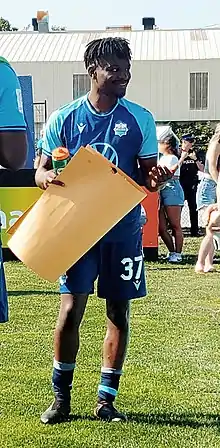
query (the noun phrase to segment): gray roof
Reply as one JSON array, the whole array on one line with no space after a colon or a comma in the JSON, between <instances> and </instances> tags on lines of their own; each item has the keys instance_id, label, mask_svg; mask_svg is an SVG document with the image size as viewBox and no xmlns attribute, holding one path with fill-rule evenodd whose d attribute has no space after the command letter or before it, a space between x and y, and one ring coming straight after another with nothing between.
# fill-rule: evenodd
<instances>
[{"instance_id":1,"label":"gray roof","mask_svg":"<svg viewBox=\"0 0 220 448\"><path fill-rule=\"evenodd\" d=\"M188 30L162 30L140 31L122 31L112 32L98 31L56 32L52 32L44 34L36 32L0 32L0 55L4 56L10 62L54 62L58 61L67 62L82 61L85 45L94 38L110 36L120 36L128 39L130 42L134 60L163 60L206 59L215 59L220 57L220 28L216 28Z\"/></svg>"}]
</instances>

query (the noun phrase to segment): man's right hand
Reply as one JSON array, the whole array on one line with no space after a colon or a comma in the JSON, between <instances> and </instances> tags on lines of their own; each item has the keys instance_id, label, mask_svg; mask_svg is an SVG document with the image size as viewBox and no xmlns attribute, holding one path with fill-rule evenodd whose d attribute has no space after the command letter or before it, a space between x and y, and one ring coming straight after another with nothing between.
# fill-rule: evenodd
<instances>
[{"instance_id":1,"label":"man's right hand","mask_svg":"<svg viewBox=\"0 0 220 448\"><path fill-rule=\"evenodd\" d=\"M39 186L41 189L45 190L52 184L60 186L64 186L66 185L62 182L58 180L56 180L57 175L56 174L53 169L48 171L45 171L43 177L42 181Z\"/></svg>"}]
</instances>

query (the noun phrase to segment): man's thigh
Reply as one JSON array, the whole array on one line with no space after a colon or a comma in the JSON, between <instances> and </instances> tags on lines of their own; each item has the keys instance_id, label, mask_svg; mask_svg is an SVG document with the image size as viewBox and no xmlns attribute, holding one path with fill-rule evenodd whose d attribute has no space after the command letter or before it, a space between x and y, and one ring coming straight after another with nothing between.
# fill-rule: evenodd
<instances>
[{"instance_id":1,"label":"man's thigh","mask_svg":"<svg viewBox=\"0 0 220 448\"><path fill-rule=\"evenodd\" d=\"M107 242L103 242L101 245L101 260L98 284L98 295L99 297L115 301L126 300L143 297L146 296L146 289L144 263L142 240L142 232L138 232L137 234L131 235L129 239L115 243Z\"/></svg>"},{"instance_id":2,"label":"man's thigh","mask_svg":"<svg viewBox=\"0 0 220 448\"><path fill-rule=\"evenodd\" d=\"M92 294L94 290L94 283L97 277L99 272L100 258L100 245L99 243L91 249L77 262L62 276L60 278L60 293L63 294Z\"/></svg>"}]
</instances>

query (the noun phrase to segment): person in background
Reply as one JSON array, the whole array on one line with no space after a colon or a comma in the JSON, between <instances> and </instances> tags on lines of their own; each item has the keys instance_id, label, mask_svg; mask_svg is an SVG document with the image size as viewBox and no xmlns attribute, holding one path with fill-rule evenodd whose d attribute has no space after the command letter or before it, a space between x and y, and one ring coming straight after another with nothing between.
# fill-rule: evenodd
<instances>
[{"instance_id":1,"label":"person in background","mask_svg":"<svg viewBox=\"0 0 220 448\"><path fill-rule=\"evenodd\" d=\"M169 251L167 260L172 263L178 263L182 261L183 234L181 226L181 211L184 204L184 193L179 181L180 171L180 166L187 154L186 151L182 153L180 160L178 158L178 145L177 140L171 130L169 133L161 138L159 142L159 151L162 155L159 160L159 165L166 167L174 173L173 178L169 180L164 188L160 192L159 228L159 234ZM167 223L169 223L174 239L174 241L168 230Z\"/></svg>"},{"instance_id":2,"label":"person in background","mask_svg":"<svg viewBox=\"0 0 220 448\"><path fill-rule=\"evenodd\" d=\"M27 155L27 148L26 125L23 113L22 97L20 84L16 74L11 66L4 58L0 57L0 165L4 168L12 170L19 170L25 163ZM0 322L3 323L8 321L8 305L3 263L1 244L1 239L0 241Z\"/></svg>"},{"instance_id":3,"label":"person in background","mask_svg":"<svg viewBox=\"0 0 220 448\"><path fill-rule=\"evenodd\" d=\"M199 236L198 215L196 200L196 196L198 183L198 171L203 171L204 169L203 165L198 159L196 153L193 148L193 144L195 140L194 135L190 134L186 134L182 136L182 146L181 155L184 151L188 153L188 155L184 160L180 169L180 182L184 192L184 199L187 201L189 209L191 227L190 232L192 237L196 237Z\"/></svg>"},{"instance_id":4,"label":"person in background","mask_svg":"<svg viewBox=\"0 0 220 448\"><path fill-rule=\"evenodd\" d=\"M206 273L214 271L213 264L213 260L215 248L214 243L215 236L208 225L210 212L210 207L212 204L216 204L217 196L216 191L216 187L218 180L220 168L220 123L218 123L213 136L210 141L206 155L204 171L204 176L199 185L197 193L197 205L200 219L204 227L206 227L206 235L201 243L198 255L198 259L195 268L195 273Z\"/></svg>"},{"instance_id":5,"label":"person in background","mask_svg":"<svg viewBox=\"0 0 220 448\"><path fill-rule=\"evenodd\" d=\"M37 149L35 153L34 165L34 169L37 169L39 167L41 155L42 155L43 138L44 136L44 128L43 128L40 133L40 138L37 143Z\"/></svg>"}]
</instances>

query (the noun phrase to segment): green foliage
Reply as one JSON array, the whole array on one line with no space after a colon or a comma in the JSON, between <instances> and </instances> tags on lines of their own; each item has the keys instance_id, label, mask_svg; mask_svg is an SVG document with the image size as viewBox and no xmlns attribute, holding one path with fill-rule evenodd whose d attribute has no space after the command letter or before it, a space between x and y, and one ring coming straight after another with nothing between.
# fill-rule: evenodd
<instances>
[{"instance_id":1,"label":"green foliage","mask_svg":"<svg viewBox=\"0 0 220 448\"><path fill-rule=\"evenodd\" d=\"M6 19L5 19L2 17L0 17L0 31L17 31L18 29L14 27L11 26L10 22Z\"/></svg>"},{"instance_id":2,"label":"green foliage","mask_svg":"<svg viewBox=\"0 0 220 448\"><path fill-rule=\"evenodd\" d=\"M183 135L189 133L195 134L196 140L194 145L195 149L205 151L207 150L208 144L212 136L214 131L213 125L214 124L209 121L207 122L189 122L181 124L177 122L170 122L169 124L172 128L175 133L181 141L182 134Z\"/></svg>"}]
</instances>

